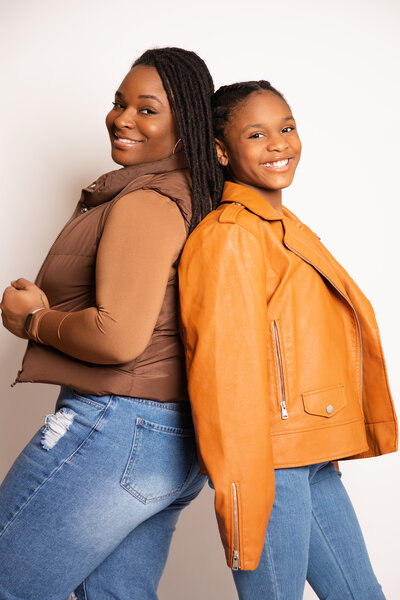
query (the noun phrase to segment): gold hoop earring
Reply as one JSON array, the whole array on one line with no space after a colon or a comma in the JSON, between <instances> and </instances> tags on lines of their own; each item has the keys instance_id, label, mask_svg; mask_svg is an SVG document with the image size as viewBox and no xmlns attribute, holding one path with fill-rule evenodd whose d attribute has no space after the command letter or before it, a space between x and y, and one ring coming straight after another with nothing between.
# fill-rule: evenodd
<instances>
[{"instance_id":1,"label":"gold hoop earring","mask_svg":"<svg viewBox=\"0 0 400 600\"><path fill-rule=\"evenodd\" d=\"M177 147L180 142L182 142L182 140L180 137L175 144L173 150L172 154L175 154L176 150Z\"/></svg>"}]
</instances>

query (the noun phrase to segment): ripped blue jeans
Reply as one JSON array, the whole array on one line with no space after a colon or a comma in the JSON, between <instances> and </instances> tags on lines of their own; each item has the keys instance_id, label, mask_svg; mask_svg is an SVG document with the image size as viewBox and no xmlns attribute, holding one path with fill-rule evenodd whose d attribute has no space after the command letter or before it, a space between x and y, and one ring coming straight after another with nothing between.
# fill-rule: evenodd
<instances>
[{"instance_id":1,"label":"ripped blue jeans","mask_svg":"<svg viewBox=\"0 0 400 600\"><path fill-rule=\"evenodd\" d=\"M117 598L121 600L153 600L157 598L156 590L166 561L172 535L181 510L198 495L206 479L199 472L189 403L164 403L114 395L100 396L82 395L62 387L54 415L47 416L45 425L33 438L16 460L0 488L0 600L66 600L74 590L78 600Z\"/></svg>"}]
</instances>

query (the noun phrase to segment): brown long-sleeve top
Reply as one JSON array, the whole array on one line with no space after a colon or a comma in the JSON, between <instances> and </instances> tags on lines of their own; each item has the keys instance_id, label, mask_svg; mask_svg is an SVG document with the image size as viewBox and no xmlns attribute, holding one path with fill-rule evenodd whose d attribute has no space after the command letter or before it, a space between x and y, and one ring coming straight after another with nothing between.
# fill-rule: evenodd
<instances>
[{"instance_id":1,"label":"brown long-sleeve top","mask_svg":"<svg viewBox=\"0 0 400 600\"><path fill-rule=\"evenodd\" d=\"M179 333L177 260L189 230L192 214L191 179L184 152L179 152L159 161L129 166L106 173L84 189L72 216L58 235L40 269L35 282L47 295L51 309L35 312L30 324L30 338L16 382L40 382L70 387L78 392L99 395L113 394L162 401L188 401L183 348Z\"/></svg>"},{"instance_id":2,"label":"brown long-sleeve top","mask_svg":"<svg viewBox=\"0 0 400 600\"><path fill-rule=\"evenodd\" d=\"M98 248L95 274L96 306L73 312L45 309L34 314L29 329L29 337L33 340L53 347L77 359L98 364L119 364L133 360L143 352L149 342L162 306L168 280L175 271L174 264L182 249L186 238L186 230L184 220L176 203L153 190L138 190L123 196L112 208L105 224Z\"/></svg>"}]
</instances>

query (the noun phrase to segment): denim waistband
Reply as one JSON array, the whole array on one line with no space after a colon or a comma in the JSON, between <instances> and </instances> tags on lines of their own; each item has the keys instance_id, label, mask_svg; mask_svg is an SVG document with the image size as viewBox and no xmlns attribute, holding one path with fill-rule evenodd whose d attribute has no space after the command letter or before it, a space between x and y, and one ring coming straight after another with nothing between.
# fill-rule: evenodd
<instances>
[{"instance_id":1,"label":"denim waistband","mask_svg":"<svg viewBox=\"0 0 400 600\"><path fill-rule=\"evenodd\" d=\"M129 396L122 396L115 394L108 394L100 396L92 394L80 392L66 386L61 386L60 391L60 397L70 396L81 397L81 398L91 400L97 403L106 405L111 397L124 399L129 401L143 404L161 409L184 413L191 413L190 401L182 402L163 402L152 399Z\"/></svg>"}]
</instances>

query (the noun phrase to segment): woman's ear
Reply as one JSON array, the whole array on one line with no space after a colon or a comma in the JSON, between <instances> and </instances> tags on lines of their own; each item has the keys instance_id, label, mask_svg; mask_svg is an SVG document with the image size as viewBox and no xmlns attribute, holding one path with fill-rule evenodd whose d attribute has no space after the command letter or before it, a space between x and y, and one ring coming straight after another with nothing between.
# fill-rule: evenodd
<instances>
[{"instance_id":1,"label":"woman's ear","mask_svg":"<svg viewBox=\"0 0 400 600\"><path fill-rule=\"evenodd\" d=\"M228 164L229 160L227 150L223 142L222 142L216 138L214 138L215 140L217 156L218 161L220 165L226 167Z\"/></svg>"}]
</instances>

